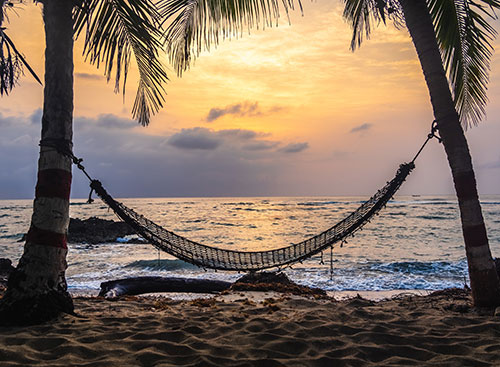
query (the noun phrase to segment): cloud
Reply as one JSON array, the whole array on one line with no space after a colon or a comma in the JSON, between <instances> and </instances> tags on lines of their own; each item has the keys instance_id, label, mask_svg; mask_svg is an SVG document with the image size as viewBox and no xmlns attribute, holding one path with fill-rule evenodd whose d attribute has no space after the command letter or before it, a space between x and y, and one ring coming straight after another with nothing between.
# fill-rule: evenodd
<instances>
[{"instance_id":1,"label":"cloud","mask_svg":"<svg viewBox=\"0 0 500 367\"><path fill-rule=\"evenodd\" d=\"M350 133L356 133L366 131L371 129L373 125L374 124L368 123L363 123L363 124L356 126L350 130Z\"/></svg>"},{"instance_id":2,"label":"cloud","mask_svg":"<svg viewBox=\"0 0 500 367\"><path fill-rule=\"evenodd\" d=\"M36 124L40 125L41 123L43 112L41 108L37 109L29 116L29 119L32 124Z\"/></svg>"},{"instance_id":3,"label":"cloud","mask_svg":"<svg viewBox=\"0 0 500 367\"><path fill-rule=\"evenodd\" d=\"M278 146L280 142L266 141L257 141L245 145L244 144L243 149L250 151L258 151L271 150Z\"/></svg>"},{"instance_id":4,"label":"cloud","mask_svg":"<svg viewBox=\"0 0 500 367\"><path fill-rule=\"evenodd\" d=\"M175 147L180 149L195 150L213 150L217 148L223 142L220 138L210 130L205 128L200 127L196 127L191 129L182 129L182 131L171 136L167 141L167 143Z\"/></svg>"},{"instance_id":5,"label":"cloud","mask_svg":"<svg viewBox=\"0 0 500 367\"><path fill-rule=\"evenodd\" d=\"M247 195L258 196L291 193L284 188L290 184L291 170L297 163L297 155L282 154L279 148L294 150L293 145L271 140L268 133L244 129L215 130L201 127L181 130L171 135L151 135L146 129L134 128L136 122L114 115L101 115L93 118L76 116L74 123L74 154L84 159L83 164L91 177L102 180L107 190L116 197L216 196L236 196ZM30 122L36 112L23 116L0 116L2 131L0 135L0 199L15 198L32 198L36 179L40 132L40 126ZM72 189L72 197L84 197L88 195L88 180L75 168Z\"/></svg>"},{"instance_id":6,"label":"cloud","mask_svg":"<svg viewBox=\"0 0 500 367\"><path fill-rule=\"evenodd\" d=\"M264 145L269 148L271 142L273 147L280 143L274 142L260 141L259 138L268 136L268 134L256 132L252 130L242 129L225 129L217 131L202 127L194 127L196 128L184 129L173 135L167 140L167 144L180 149L191 150L214 150L222 145L231 146L234 148L240 147L247 150L264 150Z\"/></svg>"},{"instance_id":7,"label":"cloud","mask_svg":"<svg viewBox=\"0 0 500 367\"><path fill-rule=\"evenodd\" d=\"M133 120L127 118L123 118L112 114L101 114L96 118L95 124L102 128L111 129L130 129L138 126L137 122Z\"/></svg>"},{"instance_id":8,"label":"cloud","mask_svg":"<svg viewBox=\"0 0 500 367\"><path fill-rule=\"evenodd\" d=\"M9 142L5 145L20 146L29 146L36 145L36 139L28 134L23 134L25 135L22 135Z\"/></svg>"},{"instance_id":9,"label":"cloud","mask_svg":"<svg viewBox=\"0 0 500 367\"><path fill-rule=\"evenodd\" d=\"M302 142L304 143L291 143L287 145L280 149L279 150L280 152L287 153L298 153L303 151L309 147L309 144L306 142Z\"/></svg>"},{"instance_id":10,"label":"cloud","mask_svg":"<svg viewBox=\"0 0 500 367\"><path fill-rule=\"evenodd\" d=\"M211 108L205 120L208 122L212 122L226 115L233 115L241 117L244 116L256 116L261 114L261 112L257 102L252 103L248 102L241 103L235 104L221 108Z\"/></svg>"},{"instance_id":11,"label":"cloud","mask_svg":"<svg viewBox=\"0 0 500 367\"><path fill-rule=\"evenodd\" d=\"M281 106L273 106L267 109L262 109L259 105L257 101L252 103L247 101L241 103L230 105L223 108L213 107L209 112L205 119L208 122L212 122L226 115L231 115L240 117L247 116L255 117L256 116L260 116L266 114L276 113L285 109Z\"/></svg>"},{"instance_id":12,"label":"cloud","mask_svg":"<svg viewBox=\"0 0 500 367\"><path fill-rule=\"evenodd\" d=\"M9 125L10 123L10 118L4 117L0 111L0 125L1 127L5 127Z\"/></svg>"},{"instance_id":13,"label":"cloud","mask_svg":"<svg viewBox=\"0 0 500 367\"><path fill-rule=\"evenodd\" d=\"M75 73L75 75L77 78L89 80L103 80L104 78L103 76L95 74L87 73Z\"/></svg>"},{"instance_id":14,"label":"cloud","mask_svg":"<svg viewBox=\"0 0 500 367\"><path fill-rule=\"evenodd\" d=\"M275 113L286 110L286 108L282 106L275 106L271 107L268 111L268 113Z\"/></svg>"},{"instance_id":15,"label":"cloud","mask_svg":"<svg viewBox=\"0 0 500 367\"><path fill-rule=\"evenodd\" d=\"M224 129L226 130L221 130L217 132L217 136L218 135L222 137L225 137L243 140L250 140L256 138L259 134L254 131L250 130L242 129Z\"/></svg>"},{"instance_id":16,"label":"cloud","mask_svg":"<svg viewBox=\"0 0 500 367\"><path fill-rule=\"evenodd\" d=\"M275 152L288 153L298 153L308 148L309 144L307 142L297 143L290 143L278 149L277 149L282 143L278 141L260 140L261 138L270 136L269 134L261 133L250 130L242 129L227 129L217 131L202 127L194 127L196 128L183 129L166 140L167 144L183 150L214 150L223 146L227 149L242 152L242 151L253 152L267 152L271 154ZM247 159L254 159L260 157L255 155L244 157Z\"/></svg>"}]
</instances>

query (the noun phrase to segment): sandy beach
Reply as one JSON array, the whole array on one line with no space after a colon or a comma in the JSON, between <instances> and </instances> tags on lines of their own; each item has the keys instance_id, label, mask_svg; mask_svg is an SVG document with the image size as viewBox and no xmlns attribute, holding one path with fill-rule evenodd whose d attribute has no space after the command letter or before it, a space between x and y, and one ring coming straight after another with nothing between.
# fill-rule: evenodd
<instances>
[{"instance_id":1,"label":"sandy beach","mask_svg":"<svg viewBox=\"0 0 500 367\"><path fill-rule=\"evenodd\" d=\"M54 322L31 327L18 327L0 328L0 359L2 366L260 366L481 366L500 366L500 318L491 311L473 309L468 293L461 291L442 291L428 296L409 295L377 302L360 298L338 301L268 293L257 295L251 292L241 292L209 298L180 301L166 298L126 297L114 301L100 298L75 298L75 308L80 316L64 315Z\"/></svg>"}]
</instances>

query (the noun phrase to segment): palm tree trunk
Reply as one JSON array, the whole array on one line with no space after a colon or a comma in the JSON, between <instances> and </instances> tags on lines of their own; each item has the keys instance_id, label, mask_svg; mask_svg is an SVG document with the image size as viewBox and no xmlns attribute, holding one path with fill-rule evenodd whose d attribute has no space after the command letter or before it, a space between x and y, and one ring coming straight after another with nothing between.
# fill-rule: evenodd
<instances>
[{"instance_id":1,"label":"palm tree trunk","mask_svg":"<svg viewBox=\"0 0 500 367\"><path fill-rule=\"evenodd\" d=\"M475 305L485 307L500 306L500 285L494 262L491 255L486 230L478 196L475 177L468 145L455 108L443 66L433 26L425 0L400 0L407 26L417 52L429 91L434 114L451 170L460 210L461 220L470 277L470 282Z\"/></svg>"},{"instance_id":2,"label":"palm tree trunk","mask_svg":"<svg viewBox=\"0 0 500 367\"><path fill-rule=\"evenodd\" d=\"M69 219L69 201L71 182L71 159L60 152L72 149L73 87L73 30L72 11L73 1L65 0L45 0L43 10L46 39L44 100L38 174L32 218L23 254L16 269L9 279L7 291L0 306L1 318L5 323L28 324L40 322L53 318L63 312L73 313L73 304L67 289L65 278L67 246L66 242Z\"/></svg>"}]
</instances>

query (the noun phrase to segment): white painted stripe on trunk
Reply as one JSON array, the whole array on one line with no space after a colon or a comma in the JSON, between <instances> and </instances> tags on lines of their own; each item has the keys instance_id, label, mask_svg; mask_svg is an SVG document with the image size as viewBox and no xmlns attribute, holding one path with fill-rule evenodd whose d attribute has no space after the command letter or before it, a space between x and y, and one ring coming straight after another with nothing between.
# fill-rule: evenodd
<instances>
[{"instance_id":1,"label":"white painted stripe on trunk","mask_svg":"<svg viewBox=\"0 0 500 367\"><path fill-rule=\"evenodd\" d=\"M469 266L476 270L480 271L485 270L490 270L494 267L494 263L487 260L491 259L491 254L489 246L484 245L477 247L472 247L467 250L468 254Z\"/></svg>"},{"instance_id":2,"label":"white painted stripe on trunk","mask_svg":"<svg viewBox=\"0 0 500 367\"><path fill-rule=\"evenodd\" d=\"M53 289L57 290L58 286L65 288L66 284L64 275L67 268L66 256L67 254L67 249L59 248L48 246L40 245L33 243L26 243L23 256L19 263L19 267L23 270L23 264L28 264L30 270L24 273L26 277L21 284L22 297L26 297L32 294L37 294L44 293L47 289L49 282L46 280L51 280L50 283L54 284Z\"/></svg>"},{"instance_id":3,"label":"white painted stripe on trunk","mask_svg":"<svg viewBox=\"0 0 500 367\"><path fill-rule=\"evenodd\" d=\"M69 157L59 154L54 148L48 147L43 147L40 153L39 164L39 170L54 169L59 169L71 172L72 161Z\"/></svg>"},{"instance_id":4,"label":"white painted stripe on trunk","mask_svg":"<svg viewBox=\"0 0 500 367\"><path fill-rule=\"evenodd\" d=\"M479 224L483 222L483 216L477 201L470 199L471 200L466 200L460 203L461 210L462 222L464 226L474 226Z\"/></svg>"},{"instance_id":5,"label":"white painted stripe on trunk","mask_svg":"<svg viewBox=\"0 0 500 367\"><path fill-rule=\"evenodd\" d=\"M37 228L63 234L67 233L67 229L69 224L69 202L70 201L58 198L39 197L34 202L34 212L32 218L32 222Z\"/></svg>"}]
</instances>

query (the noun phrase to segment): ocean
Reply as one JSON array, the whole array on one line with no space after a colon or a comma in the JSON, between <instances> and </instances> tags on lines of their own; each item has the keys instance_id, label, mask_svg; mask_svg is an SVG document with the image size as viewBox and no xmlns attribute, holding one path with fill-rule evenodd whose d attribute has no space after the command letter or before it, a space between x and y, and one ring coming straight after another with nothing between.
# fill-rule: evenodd
<instances>
[{"instance_id":1,"label":"ocean","mask_svg":"<svg viewBox=\"0 0 500 367\"><path fill-rule=\"evenodd\" d=\"M456 199L451 196L396 196L384 210L342 247L337 243L332 252L328 251L283 270L292 280L302 284L321 288L331 292L427 291L453 287L462 287L468 283L467 266ZM357 197L274 197L270 198L148 198L119 200L161 225L183 236L208 245L224 248L253 251L283 247L302 240L330 227L356 209L367 198ZM101 282L133 276L166 276L204 278L234 281L243 274L201 269L158 251L147 243L131 244L117 242L92 245L83 243L69 244L67 279L70 292L77 294L96 294ZM15 265L21 255L23 244L20 240L29 227L32 205L32 200L0 200L0 256L12 259ZM500 196L482 196L481 201L493 256L500 256ZM89 205L83 199L71 201L70 217L84 219L93 216L117 220L116 216L99 199Z\"/></svg>"}]
</instances>

